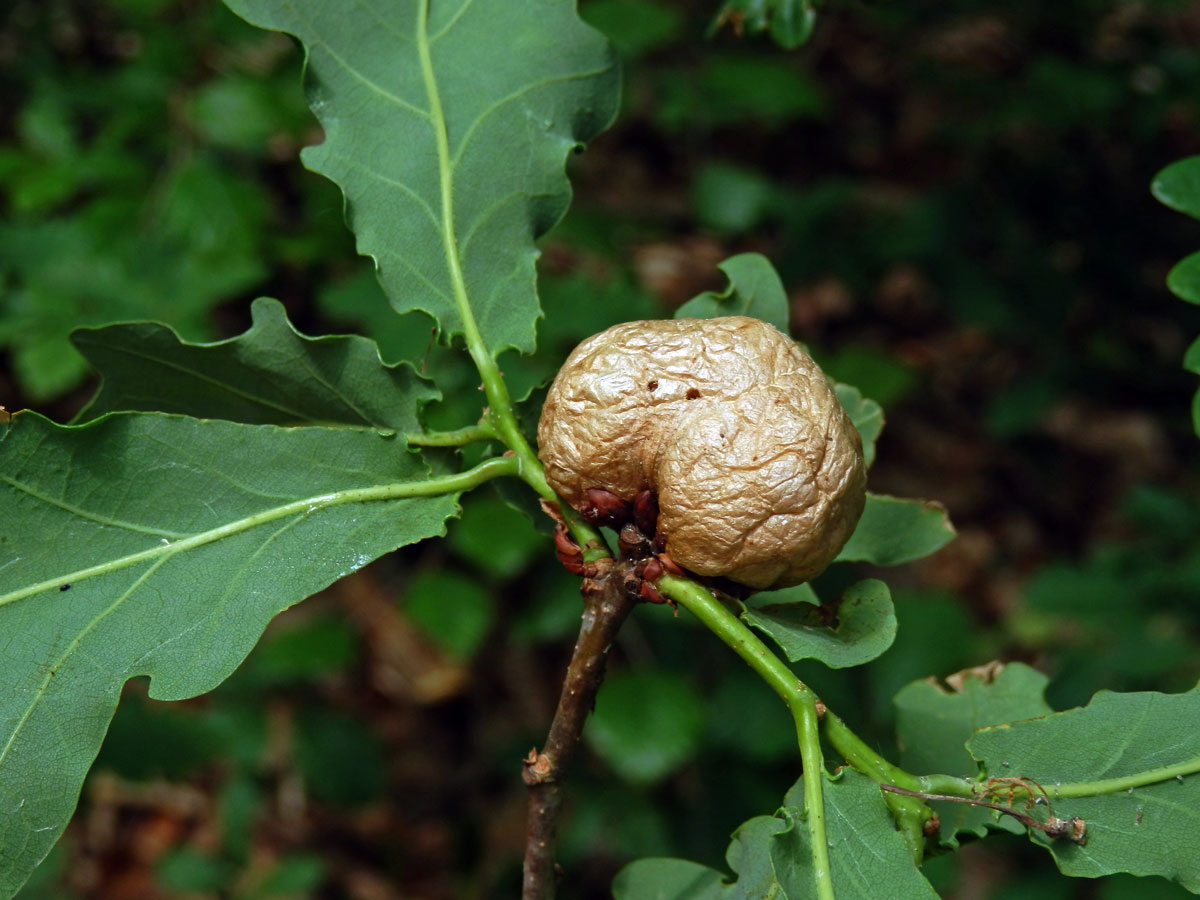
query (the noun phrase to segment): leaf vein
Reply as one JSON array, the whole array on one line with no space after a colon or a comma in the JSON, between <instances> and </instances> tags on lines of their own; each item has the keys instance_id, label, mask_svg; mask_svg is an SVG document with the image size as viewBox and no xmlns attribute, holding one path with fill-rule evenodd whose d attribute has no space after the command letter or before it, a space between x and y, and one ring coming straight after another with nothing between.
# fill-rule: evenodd
<instances>
[{"instance_id":1,"label":"leaf vein","mask_svg":"<svg viewBox=\"0 0 1200 900\"><path fill-rule=\"evenodd\" d=\"M278 538L306 519L311 513L305 511L288 519L265 539L249 554L241 561L230 577L217 602L204 619L210 622L207 639L211 640L218 623L219 614L227 607L229 601L233 596L236 589L250 570L252 562L258 559L267 548Z\"/></svg>"},{"instance_id":2,"label":"leaf vein","mask_svg":"<svg viewBox=\"0 0 1200 900\"><path fill-rule=\"evenodd\" d=\"M55 662L45 670L42 681L25 711L18 719L4 747L0 752L0 768L28 720L46 695L56 674L98 624L119 608L153 573L170 559L168 555L150 565L115 601L93 618L67 646Z\"/></svg>"},{"instance_id":3,"label":"leaf vein","mask_svg":"<svg viewBox=\"0 0 1200 900\"><path fill-rule=\"evenodd\" d=\"M355 4L365 10L388 34L402 42L407 43L414 43L414 38L408 36L401 31L391 25L390 21L378 13L372 5L362 2Z\"/></svg>"},{"instance_id":4,"label":"leaf vein","mask_svg":"<svg viewBox=\"0 0 1200 900\"><path fill-rule=\"evenodd\" d=\"M186 536L184 533L162 530L100 515L45 494L34 488L0 472L0 480L8 484L15 489L34 499L83 519L100 525L114 527L129 531L159 538L176 539Z\"/></svg>"},{"instance_id":5,"label":"leaf vein","mask_svg":"<svg viewBox=\"0 0 1200 900\"><path fill-rule=\"evenodd\" d=\"M405 183L389 177L358 162L351 157L330 152L326 155L390 187L398 188L410 196L417 205L423 211L435 228L440 229L441 225L436 213L423 197Z\"/></svg>"},{"instance_id":6,"label":"leaf vein","mask_svg":"<svg viewBox=\"0 0 1200 900\"><path fill-rule=\"evenodd\" d=\"M313 48L320 47L324 48L331 58L349 75L373 92L417 116L429 120L430 116L429 112L420 108L399 96L394 94L370 79L354 67L334 49L332 45L318 37L323 31L313 20L302 12L297 4L288 4L295 14L307 27L307 40L305 40L310 52Z\"/></svg>"},{"instance_id":7,"label":"leaf vein","mask_svg":"<svg viewBox=\"0 0 1200 900\"><path fill-rule=\"evenodd\" d=\"M513 198L540 196L526 193L518 190L514 190L499 197L473 217L471 226L463 235L459 242L459 251L464 258L468 255L469 248L475 235L489 220Z\"/></svg>"},{"instance_id":8,"label":"leaf vein","mask_svg":"<svg viewBox=\"0 0 1200 900\"><path fill-rule=\"evenodd\" d=\"M480 125L486 119L506 105L539 88L597 77L605 74L615 69L615 64L610 64L598 69L567 74L531 83L495 101L480 112L464 132L457 148L450 159L450 173L454 173Z\"/></svg>"},{"instance_id":9,"label":"leaf vein","mask_svg":"<svg viewBox=\"0 0 1200 900\"><path fill-rule=\"evenodd\" d=\"M400 253L389 250L381 250L376 252L376 257L390 260L395 262L412 273L412 275L422 283L436 296L452 308L456 308L453 296L447 294L411 262ZM424 308L414 304L407 309Z\"/></svg>"},{"instance_id":10,"label":"leaf vein","mask_svg":"<svg viewBox=\"0 0 1200 900\"><path fill-rule=\"evenodd\" d=\"M473 4L475 0L466 0L440 30L428 38L428 42L431 47L434 44L454 27Z\"/></svg>"}]
</instances>

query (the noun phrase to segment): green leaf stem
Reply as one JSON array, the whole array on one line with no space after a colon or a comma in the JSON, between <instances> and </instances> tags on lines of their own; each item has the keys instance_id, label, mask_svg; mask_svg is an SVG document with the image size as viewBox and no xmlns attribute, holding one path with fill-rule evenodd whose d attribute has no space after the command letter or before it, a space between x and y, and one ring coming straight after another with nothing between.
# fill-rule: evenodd
<instances>
[{"instance_id":1,"label":"green leaf stem","mask_svg":"<svg viewBox=\"0 0 1200 900\"><path fill-rule=\"evenodd\" d=\"M817 900L835 900L825 820L823 793L823 761L819 735L819 721L816 696L735 616L705 588L690 580L665 574L656 584L661 592L687 609L749 665L783 701L791 713L796 727L806 792L804 799L805 828L810 836L807 859Z\"/></svg>"}]
</instances>

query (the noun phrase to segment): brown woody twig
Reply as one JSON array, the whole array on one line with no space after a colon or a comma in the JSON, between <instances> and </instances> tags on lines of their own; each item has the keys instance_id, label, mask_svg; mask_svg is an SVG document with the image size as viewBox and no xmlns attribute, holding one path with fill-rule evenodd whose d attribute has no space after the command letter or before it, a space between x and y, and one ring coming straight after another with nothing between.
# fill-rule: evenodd
<instances>
[{"instance_id":1,"label":"brown woody twig","mask_svg":"<svg viewBox=\"0 0 1200 900\"><path fill-rule=\"evenodd\" d=\"M915 791L888 784L879 784L882 790L893 793L928 800L955 802L987 808L1015 818L1027 827L1039 830L1052 838L1065 837L1079 845L1086 845L1086 822L1081 818L1061 819L1053 815L1047 802L1049 816L1048 821L1042 822L1034 817L1008 806L975 798Z\"/></svg>"},{"instance_id":2,"label":"brown woody twig","mask_svg":"<svg viewBox=\"0 0 1200 900\"><path fill-rule=\"evenodd\" d=\"M564 681L557 709L541 753L534 749L524 761L523 779L529 791L526 850L524 864L523 900L553 900L556 888L555 837L563 798L562 783L603 679L608 650L620 627L637 601L627 592L628 565L624 563L608 564L606 559L598 575L584 580L581 590L584 600L582 624Z\"/></svg>"}]
</instances>

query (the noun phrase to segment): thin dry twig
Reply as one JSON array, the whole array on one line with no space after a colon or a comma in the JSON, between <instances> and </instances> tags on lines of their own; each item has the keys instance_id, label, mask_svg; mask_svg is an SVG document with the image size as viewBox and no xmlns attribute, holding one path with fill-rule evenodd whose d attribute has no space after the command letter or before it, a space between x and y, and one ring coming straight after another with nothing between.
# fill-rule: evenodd
<instances>
[{"instance_id":1,"label":"thin dry twig","mask_svg":"<svg viewBox=\"0 0 1200 900\"><path fill-rule=\"evenodd\" d=\"M1054 815L1047 802L1048 821L1043 822L1032 816L1008 806L975 798L915 791L888 784L881 784L880 788L887 792L929 800L954 802L983 807L1014 817L1024 825L1041 831L1053 838L1060 838L1064 837L1081 846L1086 844L1086 822L1081 818L1060 819Z\"/></svg>"},{"instance_id":2,"label":"thin dry twig","mask_svg":"<svg viewBox=\"0 0 1200 900\"><path fill-rule=\"evenodd\" d=\"M535 748L524 761L523 779L529 790L526 850L524 864L523 900L553 900L556 889L555 839L563 798L562 784L603 678L608 651L619 629L637 602L627 591L628 564L618 563L604 568L596 577L585 579L581 588L584 605L581 627L567 671L559 701L544 747L539 753Z\"/></svg>"}]
</instances>

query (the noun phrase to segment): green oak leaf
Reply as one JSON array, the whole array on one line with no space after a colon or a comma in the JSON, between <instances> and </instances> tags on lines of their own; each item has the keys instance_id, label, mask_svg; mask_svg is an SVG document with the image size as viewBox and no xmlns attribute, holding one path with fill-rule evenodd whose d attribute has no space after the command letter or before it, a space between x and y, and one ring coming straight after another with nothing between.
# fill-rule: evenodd
<instances>
[{"instance_id":1,"label":"green oak leaf","mask_svg":"<svg viewBox=\"0 0 1200 900\"><path fill-rule=\"evenodd\" d=\"M1152 183L1152 192L1157 199L1169 207L1194 218L1200 219L1200 155L1179 160L1159 172ZM1200 253L1193 253L1177 264L1168 275L1167 282L1169 288L1181 298L1191 303L1200 303ZM1200 374L1200 338L1188 349L1183 366L1189 371ZM1192 409L1194 429L1200 436L1200 390L1193 396Z\"/></svg>"},{"instance_id":2,"label":"green oak leaf","mask_svg":"<svg viewBox=\"0 0 1200 900\"><path fill-rule=\"evenodd\" d=\"M420 378L409 364L383 365L375 342L359 336L306 337L294 329L281 303L262 297L251 305L252 325L243 335L213 343L185 342L169 327L151 322L118 324L95 329L78 329L71 335L74 344L103 377L101 388L79 418L88 420L113 411L167 412L253 424L297 425L306 424L369 426L403 432L419 431L418 407L438 397L438 391Z\"/></svg>"},{"instance_id":3,"label":"green oak leaf","mask_svg":"<svg viewBox=\"0 0 1200 900\"><path fill-rule=\"evenodd\" d=\"M424 310L435 317L445 338L477 330L493 357L509 347L532 352L538 315L534 241L562 217L571 196L563 165L567 154L608 126L617 109L618 71L615 56L603 36L579 20L574 0L473 0L328 3L321 0L226 0L227 6L255 25L294 34L305 46L310 103L325 130L325 142L303 152L304 163L341 186L360 252L375 259L384 289L396 311Z\"/></svg>"},{"instance_id":4,"label":"green oak leaf","mask_svg":"<svg viewBox=\"0 0 1200 900\"><path fill-rule=\"evenodd\" d=\"M884 566L897 565L927 556L937 551L954 538L955 532L944 507L937 502L897 498L868 492L864 512L853 534L836 558L838 562L855 561Z\"/></svg>"},{"instance_id":5,"label":"green oak leaf","mask_svg":"<svg viewBox=\"0 0 1200 900\"><path fill-rule=\"evenodd\" d=\"M761 816L744 823L735 833L725 859L737 877L731 882L715 870L678 860L651 859L635 861L620 871L613 883L613 900L692 900L761 900L767 898L814 900L819 896L813 877L809 833L803 812L804 790L800 781L786 795L782 808L772 816ZM883 897L910 900L934 900L938 897L916 866L876 784L856 771L844 770L836 779L826 779L823 794L834 892L838 900L878 900Z\"/></svg>"},{"instance_id":6,"label":"green oak leaf","mask_svg":"<svg viewBox=\"0 0 1200 900\"><path fill-rule=\"evenodd\" d=\"M1157 173L1151 185L1151 192L1162 203L1170 208L1200 220L1200 154L1174 162Z\"/></svg>"},{"instance_id":7,"label":"green oak leaf","mask_svg":"<svg viewBox=\"0 0 1200 900\"><path fill-rule=\"evenodd\" d=\"M809 844L801 808L786 804L771 816L760 816L743 823L735 832L726 856L727 865L739 876L730 895L741 898L784 896L815 896L815 891L802 872L806 864L811 870L811 859L806 852Z\"/></svg>"},{"instance_id":8,"label":"green oak leaf","mask_svg":"<svg viewBox=\"0 0 1200 900\"><path fill-rule=\"evenodd\" d=\"M1200 375L1200 338L1198 338L1189 346L1184 359L1184 368L1188 371ZM1200 390L1193 398L1193 416L1194 430L1200 436Z\"/></svg>"},{"instance_id":9,"label":"green oak leaf","mask_svg":"<svg viewBox=\"0 0 1200 900\"><path fill-rule=\"evenodd\" d=\"M861 665L882 655L895 640L897 625L890 591L885 583L870 578L846 589L837 603L822 605L811 588L806 584L777 591L757 593L747 600L742 619L774 640L792 661L814 658L833 668L843 668Z\"/></svg>"},{"instance_id":10,"label":"green oak leaf","mask_svg":"<svg viewBox=\"0 0 1200 900\"><path fill-rule=\"evenodd\" d=\"M1053 712L1043 697L1048 680L1043 674L1021 663L1000 664L996 663L962 671L947 678L945 687L932 678L910 683L895 695L898 743L902 749L900 763L905 770L917 774L946 774L974 779L978 767L964 745L979 728L1048 715ZM1011 817L999 816L985 808L958 803L933 803L940 818L943 842L952 847L958 847L957 834L965 832L982 838L989 827L1019 832L1022 828ZM1003 777L1003 768L991 774Z\"/></svg>"},{"instance_id":11,"label":"green oak leaf","mask_svg":"<svg viewBox=\"0 0 1200 900\"><path fill-rule=\"evenodd\" d=\"M717 266L728 278L728 287L722 292L705 292L686 302L676 310L675 317L711 318L734 315L751 316L772 324L785 335L789 332L789 310L787 296L779 276L767 258L758 253L743 253L725 260Z\"/></svg>"},{"instance_id":12,"label":"green oak leaf","mask_svg":"<svg viewBox=\"0 0 1200 900\"><path fill-rule=\"evenodd\" d=\"M1174 294L1188 302L1195 304L1200 304L1200 252L1195 252L1184 258L1171 269L1167 277L1167 286Z\"/></svg>"},{"instance_id":13,"label":"green oak leaf","mask_svg":"<svg viewBox=\"0 0 1200 900\"><path fill-rule=\"evenodd\" d=\"M913 862L911 852L899 832L877 784L856 771L845 768L835 780L825 780L823 796L835 891L840 900L876 898L890 896L907 900L936 900L937 895ZM787 860L803 860L804 884L802 889L789 891L787 897L817 897L811 886L809 832L802 825L775 840L770 853L778 871ZM799 820L804 803L804 784L800 779L784 797L784 809L795 809L794 819Z\"/></svg>"},{"instance_id":14,"label":"green oak leaf","mask_svg":"<svg viewBox=\"0 0 1200 900\"><path fill-rule=\"evenodd\" d=\"M884 417L882 407L875 401L864 397L858 388L837 382L835 389L837 396L862 438L864 462L867 467L872 466L875 456L875 445L884 425Z\"/></svg>"},{"instance_id":15,"label":"green oak leaf","mask_svg":"<svg viewBox=\"0 0 1200 900\"><path fill-rule=\"evenodd\" d=\"M149 676L151 697L180 700L211 690L240 664L274 615L390 550L444 532L444 520L458 512L455 493L472 485L463 476L432 480L419 456L406 451L401 439L371 429L275 427L139 413L112 414L83 426L61 427L29 412L0 425L0 657L0 890L0 898L12 895L49 850L72 814L84 776L97 753L124 683L135 676ZM495 459L488 474L507 463Z\"/></svg>"},{"instance_id":16,"label":"green oak leaf","mask_svg":"<svg viewBox=\"0 0 1200 900\"><path fill-rule=\"evenodd\" d=\"M1047 839L1040 831L1032 834L1034 841L1047 846L1063 874L1093 878L1116 872L1159 876L1174 880L1193 893L1200 893L1200 719L1200 690L1199 686L1183 694L1098 692L1088 705L1038 719L980 729L966 747L990 776L1011 775L1032 779L1045 789L1053 814L1061 819L1082 818L1086 824L1086 844ZM1043 819L1049 812L1044 805L1033 809Z\"/></svg>"}]
</instances>

